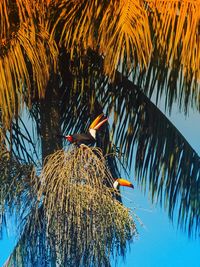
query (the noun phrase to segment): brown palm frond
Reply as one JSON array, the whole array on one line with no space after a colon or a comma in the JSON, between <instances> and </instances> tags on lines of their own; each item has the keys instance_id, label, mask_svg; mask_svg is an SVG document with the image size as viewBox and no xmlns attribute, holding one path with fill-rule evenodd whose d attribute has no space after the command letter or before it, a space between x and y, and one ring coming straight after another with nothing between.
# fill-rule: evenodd
<instances>
[{"instance_id":1,"label":"brown palm frond","mask_svg":"<svg viewBox=\"0 0 200 267\"><path fill-rule=\"evenodd\" d=\"M29 27L24 27L19 30L18 35L18 41L23 48L26 56L31 65L32 73L32 78L35 84L39 98L44 97L45 88L47 83L49 79L50 71L55 70L57 57L58 55L58 51L57 46L55 42L49 38L48 32L42 27L39 28L36 34L35 33L34 27L29 28Z\"/></svg>"},{"instance_id":2,"label":"brown palm frond","mask_svg":"<svg viewBox=\"0 0 200 267\"><path fill-rule=\"evenodd\" d=\"M43 16L45 17L46 12L45 8L49 7L49 5L51 1L49 0L44 0L40 1L36 0L32 1L33 0L2 0L1 2L1 6L0 10L2 11L0 14L2 14L1 21L3 27L1 28L3 29L7 26L7 30L10 29L13 33L13 31L17 25L16 26L16 21L19 27L20 26L25 22L29 21L33 22L33 20L40 20ZM4 19L6 21L3 21L3 17Z\"/></svg>"},{"instance_id":3,"label":"brown palm frond","mask_svg":"<svg viewBox=\"0 0 200 267\"><path fill-rule=\"evenodd\" d=\"M155 43L162 56L163 52L167 56L166 60L166 64L171 68L173 68L173 63L180 60L180 67L183 71L186 77L191 78L191 75L194 76L195 80L200 80L200 34L199 30L200 14L200 1L194 0L178 0L180 1L174 0L170 1L164 0L153 1L151 0L147 1L147 3L151 9L153 28L155 32Z\"/></svg>"},{"instance_id":4,"label":"brown palm frond","mask_svg":"<svg viewBox=\"0 0 200 267\"><path fill-rule=\"evenodd\" d=\"M123 73L127 75L129 66L136 74L135 80L143 83L142 87L146 89L146 91L150 91L150 95L157 90L159 98L163 92L166 94L166 106L170 108L175 101L178 101L180 106L184 108L186 113L190 104L200 109L199 100L199 82L197 73L199 68L199 64L198 47L200 42L198 42L199 36L196 28L195 35L196 45L190 49L188 45L193 45L194 42L189 43L194 39L189 33L194 34L194 29L190 31L187 16L185 22L175 23L166 30L163 25L169 21L169 25L172 19L162 19L163 15L169 16L174 15L173 6L174 1L168 1L167 13L164 8L159 12L157 11L157 1L147 1L143 11L138 7L141 12L138 20L134 19L139 23L139 28L145 28L144 32L148 37L145 39L150 40L150 32L153 39L153 44L152 53L150 48L152 47L150 42L142 43L143 38L141 36L141 51L143 51L143 47L148 50L149 62L147 59L148 68L142 72L139 67L137 59L133 54L134 49L133 42L129 44L130 40L125 30L129 31L133 26L129 16L129 3L132 8L138 6L128 1L125 2L123 10L120 11L119 1L112 1L108 4L98 4L98 16L91 12L88 16L84 16L83 10L90 9L89 4L84 1L76 1L78 13L74 7L72 18L70 21L71 14L68 10L69 6L61 12L59 19L59 25L56 24L54 30L56 30L64 24L61 43L65 42L66 35L66 45L73 61L71 71L76 74L80 73L81 69L85 71L87 69L84 63L84 56L80 60L79 66L74 68L75 63L82 52L86 55L86 50L89 45L89 39L93 40L90 48L95 49L96 44L98 44L97 53L100 54L102 48L107 49L106 53L102 53L103 62L100 68L108 69L108 74L111 78L111 72L113 72L113 63L118 56L119 61L121 56L121 62L118 66ZM84 79L80 80L75 80L74 87L80 86L84 87L86 84ZM143 17L144 23L147 23L146 18L146 12L149 16L148 27L144 26L140 21ZM192 21L196 19L196 15L188 9L189 15ZM126 36L125 41L122 42L123 49L119 49L119 45L122 40L120 36ZM198 5L198 1L181 1L186 2L187 6L194 2L194 5ZM73 40L73 46L71 40L74 31L78 37ZM186 46L190 53L185 53L182 48ZM185 13L181 11L181 15L177 16L177 22ZM190 63L195 59L194 66L190 68ZM97 16L99 18L94 27L93 24ZM164 6L167 5L167 1L160 1ZM66 6L65 0L60 8ZM113 43L113 47L109 47L109 42ZM168 9L171 5L173 13ZM190 37L189 41L185 39L188 35ZM91 30L86 25L90 23ZM83 26L83 30L77 30ZM143 34L142 30L137 34ZM114 51L114 45L118 51ZM129 49L129 55L125 52ZM182 33L176 34L177 30ZM119 24L121 18L123 23ZM186 29L188 33L187 36L185 34ZM76 43L76 40L80 40L80 42ZM179 37L178 41L174 39ZM179 24L184 25L182 28ZM98 36L97 42L95 37ZM101 12L104 8L105 12ZM141 56L142 52L138 52ZM68 2L69 5L73 2ZM138 27L133 30L138 30ZM82 26L82 19L84 22ZM116 16L112 15L116 13ZM80 22L79 19L81 13Z\"/></svg>"}]
</instances>

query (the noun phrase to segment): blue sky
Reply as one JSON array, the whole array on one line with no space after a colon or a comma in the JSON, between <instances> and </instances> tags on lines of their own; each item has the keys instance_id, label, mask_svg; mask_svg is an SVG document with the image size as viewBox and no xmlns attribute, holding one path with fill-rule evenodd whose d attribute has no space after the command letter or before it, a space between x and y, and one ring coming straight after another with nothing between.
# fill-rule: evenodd
<instances>
[{"instance_id":1,"label":"blue sky","mask_svg":"<svg viewBox=\"0 0 200 267\"><path fill-rule=\"evenodd\" d=\"M177 227L170 222L166 213L157 206L151 204L147 194L145 197L138 188L133 189L125 188L121 191L125 198L123 203L131 208L135 207L135 212L140 218L144 224L145 227L138 226L139 234L138 238L131 244L130 251L128 251L125 263L120 259L118 259L117 267L188 267L199 267L200 265L199 257L200 249L200 241L192 239L188 239L187 234L177 230ZM198 153L200 156L200 144L199 140L200 132L200 115L196 112L190 111L190 115L186 118L175 109L174 109L170 119L182 133L189 142ZM14 238L13 226L10 224L9 237L8 239L4 233L4 239L0 243L0 266L2 266L12 249Z\"/></svg>"},{"instance_id":2,"label":"blue sky","mask_svg":"<svg viewBox=\"0 0 200 267\"><path fill-rule=\"evenodd\" d=\"M137 239L131 244L131 250L127 253L126 262L120 261L116 266L125 267L132 267L134 266L141 267L200 267L199 261L200 245L200 241L196 240L188 239L187 235L181 231L176 229L178 227L169 220L167 215L159 206L151 205L148 197L144 197L138 189L134 190L134 193L130 193L130 189L124 189L122 193L126 195L128 194L128 198L134 202L130 203L127 199L126 205L132 205L136 206L135 212L143 222L144 227L138 227L139 235Z\"/></svg>"},{"instance_id":3,"label":"blue sky","mask_svg":"<svg viewBox=\"0 0 200 267\"><path fill-rule=\"evenodd\" d=\"M15 237L15 230L13 226L9 224L8 231L8 232L3 231L3 240L0 240L0 266L4 265L3 264L7 259L9 255L12 251L13 245L14 247Z\"/></svg>"}]
</instances>

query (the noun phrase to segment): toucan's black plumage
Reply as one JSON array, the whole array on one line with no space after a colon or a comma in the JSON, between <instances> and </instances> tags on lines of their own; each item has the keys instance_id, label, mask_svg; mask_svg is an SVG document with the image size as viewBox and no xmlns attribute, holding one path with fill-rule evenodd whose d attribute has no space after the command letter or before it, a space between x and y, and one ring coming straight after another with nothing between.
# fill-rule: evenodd
<instances>
[{"instance_id":1,"label":"toucan's black plumage","mask_svg":"<svg viewBox=\"0 0 200 267\"><path fill-rule=\"evenodd\" d=\"M75 134L66 136L65 137L68 141L77 145L85 144L86 145L91 145L95 144L96 140L90 133L83 133L79 134Z\"/></svg>"},{"instance_id":2,"label":"toucan's black plumage","mask_svg":"<svg viewBox=\"0 0 200 267\"><path fill-rule=\"evenodd\" d=\"M62 136L70 142L79 146L79 145L83 144L88 145L94 145L96 141L96 132L108 119L109 118L104 118L104 114L102 113L92 122L87 133L82 133L78 134L76 133L71 135L63 136Z\"/></svg>"}]
</instances>

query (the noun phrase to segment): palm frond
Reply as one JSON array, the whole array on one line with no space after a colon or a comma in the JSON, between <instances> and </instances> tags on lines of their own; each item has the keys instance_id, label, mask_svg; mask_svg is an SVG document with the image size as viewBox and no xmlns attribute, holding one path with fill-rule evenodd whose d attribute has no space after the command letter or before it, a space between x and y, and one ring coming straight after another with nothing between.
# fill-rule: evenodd
<instances>
[{"instance_id":1,"label":"palm frond","mask_svg":"<svg viewBox=\"0 0 200 267\"><path fill-rule=\"evenodd\" d=\"M30 22L28 23L33 24L34 20L37 19L42 18L44 15L42 11L42 7L44 6L44 3L36 3L39 1L22 0L24 1L18 0L2 0L0 4L0 22L1 20L0 29L0 44L2 47L15 36L20 27L25 23Z\"/></svg>"},{"instance_id":2,"label":"palm frond","mask_svg":"<svg viewBox=\"0 0 200 267\"><path fill-rule=\"evenodd\" d=\"M7 134L6 139L10 152L19 162L24 162L38 166L38 164L41 164L41 159L39 155L38 146L39 148L38 139L39 137L35 136L34 127L31 128L32 123L34 126L34 121L30 119L29 119L27 124L23 121L22 117L19 117L12 121L12 123L11 128L9 134Z\"/></svg>"},{"instance_id":3,"label":"palm frond","mask_svg":"<svg viewBox=\"0 0 200 267\"><path fill-rule=\"evenodd\" d=\"M200 86L199 82L195 80L192 74L188 77L184 76L183 70L179 68L181 64L180 59L175 62L172 69L165 65L166 59L166 55L162 57L158 57L158 55L154 54L151 62L148 68L147 72L139 74L135 74L133 80L139 87L144 88L144 92L150 97L153 95L156 95L156 101L160 100L162 96L165 102L165 109L171 111L173 104L176 103L179 107L179 109L187 114L191 107L197 109L199 112L200 108L199 100L200 94Z\"/></svg>"},{"instance_id":4,"label":"palm frond","mask_svg":"<svg viewBox=\"0 0 200 267\"><path fill-rule=\"evenodd\" d=\"M58 19L53 31L55 34L58 29L63 28L60 44L64 44L69 54L71 54L71 69L73 74L84 72L87 68L84 62L84 57L88 55L88 48L92 48L98 56L101 54L104 59L100 65L104 73L113 78L117 68L125 75L135 73L135 79L136 83L143 82L142 87L151 94L157 90L159 96L165 92L166 98L166 105L170 109L173 102L179 102L180 107L184 107L186 113L190 104L199 109L199 81L197 73L200 66L198 51L198 44L198 26L194 29L190 30L191 24L188 20L191 16L191 21L196 20L196 15L198 3L194 1L194 8L192 9L193 1L185 1L186 5L184 7L184 0L180 6L178 1L171 1L168 6L166 1L159 1L163 3L163 9L158 11L157 4L150 1L143 5L136 2L128 1L122 2L112 1L108 4L97 3L98 9L96 16L94 5L84 1L77 1L73 9L67 10L73 5L69 0L67 5L65 1L58 8L59 12ZM74 87L81 86L87 86L87 80L82 79L80 80L74 80ZM187 10L178 15L176 13L188 6ZM166 23L169 23L168 30L165 29ZM187 47L190 51L190 53L185 52ZM190 9L194 10L186 14ZM195 39L194 43L189 41ZM170 17L175 15L175 19ZM178 35L173 33L178 31ZM185 21L179 23L179 20ZM194 44L194 47L188 47ZM79 66L76 64L79 60ZM178 20L175 24L174 20ZM171 25L173 20L173 28ZM190 36L196 34L195 37ZM147 68L142 68L146 65Z\"/></svg>"},{"instance_id":5,"label":"palm frond","mask_svg":"<svg viewBox=\"0 0 200 267\"><path fill-rule=\"evenodd\" d=\"M100 52L105 58L105 63L104 67L107 74L112 77L116 69L125 61L128 71L134 66L139 63L142 68L147 65L148 60L150 59L151 47L151 42L149 26L146 11L139 1L111 1L107 3L103 1L90 2L81 0L82 1L62 1L58 8L60 11L60 15L59 15L53 31L55 34L58 27L62 27L62 33L60 39L60 44L64 44L67 50L70 54L73 61L74 59L75 53L82 55L86 53L89 47Z\"/></svg>"},{"instance_id":6,"label":"palm frond","mask_svg":"<svg viewBox=\"0 0 200 267\"><path fill-rule=\"evenodd\" d=\"M27 204L31 198L31 174L33 170L33 165L29 164L23 164L18 162L14 157L10 157L9 152L5 151L0 151L0 215L1 219L0 228L0 233L2 230L4 225L6 225L6 215L10 214L17 213L17 218L21 217L23 208L27 207Z\"/></svg>"},{"instance_id":7,"label":"palm frond","mask_svg":"<svg viewBox=\"0 0 200 267\"><path fill-rule=\"evenodd\" d=\"M27 98L30 105L31 97L43 97L44 95L46 85L49 78L49 72L53 68L49 67L54 65L57 54L57 49L55 44L53 41L49 41L47 32L41 28L39 32L36 34L34 29L25 24L23 28L22 26L17 33L17 36L10 41L7 45L7 51L2 54L0 58L0 107L2 116L2 120L5 127L9 129L10 122L14 115L19 114L22 102ZM31 89L31 83L36 87Z\"/></svg>"},{"instance_id":8,"label":"palm frond","mask_svg":"<svg viewBox=\"0 0 200 267\"><path fill-rule=\"evenodd\" d=\"M71 59L73 59L74 49L80 53L83 52L83 54L85 49L86 51L91 44L93 48L96 46L95 35L95 23L97 20L96 16L100 11L96 8L99 3L99 9L101 9L105 4L102 2L98 1L98 3L81 0L75 1L72 0L68 1L64 0L59 2L58 7L59 15L57 16L57 20L54 27L52 34L56 34L56 32L59 28L61 26L60 23L63 23L62 30L60 38L60 44L64 42L64 44L71 55Z\"/></svg>"},{"instance_id":9,"label":"palm frond","mask_svg":"<svg viewBox=\"0 0 200 267\"><path fill-rule=\"evenodd\" d=\"M100 51L104 57L104 65L105 73L111 77L115 70L121 68L124 64L127 68L122 71L129 73L131 69L135 67L139 64L141 68L147 67L151 54L152 47L151 40L149 24L147 14L144 7L141 3L141 1L133 1L131 0L127 1L121 0L123 1L110 1L110 2L101 19L99 30L99 35L98 42L100 49Z\"/></svg>"},{"instance_id":10,"label":"palm frond","mask_svg":"<svg viewBox=\"0 0 200 267\"><path fill-rule=\"evenodd\" d=\"M156 1L145 1L150 8L150 15L152 19L153 28L155 32L155 41L159 51L161 55L166 53L166 63L169 67L173 68L174 62L180 61L180 69L182 69L185 76L191 79L191 73L195 80L199 80L200 76L200 44L199 31L200 9L200 2L195 0L191 1L186 0L176 1L177 0L169 1L162 0Z\"/></svg>"},{"instance_id":11,"label":"palm frond","mask_svg":"<svg viewBox=\"0 0 200 267\"><path fill-rule=\"evenodd\" d=\"M1 43L5 42L6 37L7 38L10 26L9 20L8 7L8 0L4 0L0 2L0 30L1 28L0 35L0 43L3 44Z\"/></svg>"},{"instance_id":12,"label":"palm frond","mask_svg":"<svg viewBox=\"0 0 200 267\"><path fill-rule=\"evenodd\" d=\"M131 165L134 155L136 156L135 165L138 183L142 186L144 190L148 190L151 195L152 200L159 199L161 204L167 209L170 217L175 219L178 210L179 225L191 234L194 233L199 234L200 206L199 200L200 172L200 158L179 131L175 127L143 93L127 79L119 76L115 86L111 85L106 93L110 96L106 98L105 106L114 111L114 120L112 128L113 132L113 140L116 140L116 145L120 147L122 152L128 157L129 166Z\"/></svg>"},{"instance_id":13,"label":"palm frond","mask_svg":"<svg viewBox=\"0 0 200 267\"><path fill-rule=\"evenodd\" d=\"M46 262L51 263L50 257L54 258L54 255L50 255L49 248L46 242L45 228L45 224L43 218L44 215L42 207L37 210L33 209L31 211L26 217L26 219L21 226L22 230L18 241L13 251L4 264L3 267L19 266L48 266ZM34 220L34 225L33 223Z\"/></svg>"},{"instance_id":14,"label":"palm frond","mask_svg":"<svg viewBox=\"0 0 200 267\"><path fill-rule=\"evenodd\" d=\"M138 68L134 69L131 73L129 77L133 82L136 85L140 88L142 88L146 95L150 98L154 96L156 100L156 105L160 99L165 102L165 110L171 112L172 108L174 104L178 106L180 111L188 114L190 108L196 109L198 112L200 109L200 104L199 100L200 96L200 85L199 81L196 81L192 75L192 72L190 78L184 76L183 72L180 68L180 60L178 60L174 63L173 68L169 68L166 64L166 55L161 56L154 50L151 61L146 71L140 72Z\"/></svg>"}]
</instances>

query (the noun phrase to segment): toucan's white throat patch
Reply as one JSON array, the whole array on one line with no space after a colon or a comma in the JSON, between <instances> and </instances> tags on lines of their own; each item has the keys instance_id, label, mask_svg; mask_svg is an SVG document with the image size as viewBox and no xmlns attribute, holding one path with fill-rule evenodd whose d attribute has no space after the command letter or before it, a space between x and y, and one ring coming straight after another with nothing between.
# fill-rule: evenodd
<instances>
[{"instance_id":1,"label":"toucan's white throat patch","mask_svg":"<svg viewBox=\"0 0 200 267\"><path fill-rule=\"evenodd\" d=\"M89 131L93 138L96 140L96 130L94 129L89 129Z\"/></svg>"}]
</instances>

